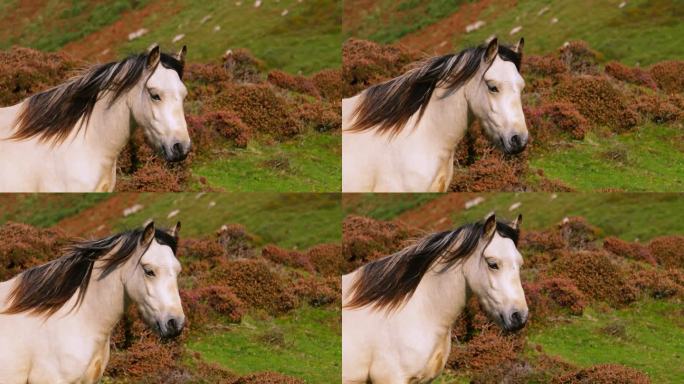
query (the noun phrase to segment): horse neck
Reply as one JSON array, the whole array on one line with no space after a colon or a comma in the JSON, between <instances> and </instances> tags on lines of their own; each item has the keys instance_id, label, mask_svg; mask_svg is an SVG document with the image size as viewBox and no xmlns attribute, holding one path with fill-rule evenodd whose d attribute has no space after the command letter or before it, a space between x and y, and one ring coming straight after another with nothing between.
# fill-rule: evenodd
<instances>
[{"instance_id":1,"label":"horse neck","mask_svg":"<svg viewBox=\"0 0 684 384\"><path fill-rule=\"evenodd\" d=\"M94 267L88 289L82 303L78 310L77 315L83 322L81 323L90 325L95 332L102 337L107 338L111 335L115 326L122 317L125 309L125 290L123 282L127 263L113 271L104 278L100 279L100 274L103 270L99 268L102 262L98 261Z\"/></svg>"},{"instance_id":2,"label":"horse neck","mask_svg":"<svg viewBox=\"0 0 684 384\"><path fill-rule=\"evenodd\" d=\"M109 92L96 102L86 130L83 131L85 136L85 144L90 151L96 151L108 161L114 162L130 138L130 118L129 95L125 94L118 98L115 102L110 104L112 95Z\"/></svg>"},{"instance_id":3,"label":"horse neck","mask_svg":"<svg viewBox=\"0 0 684 384\"><path fill-rule=\"evenodd\" d=\"M422 117L415 130L416 133L420 132L428 137L434 138L444 150L453 151L456 146L462 139L466 132L468 125L468 107L463 86L454 92L447 96L447 89L439 88L434 91Z\"/></svg>"},{"instance_id":4,"label":"horse neck","mask_svg":"<svg viewBox=\"0 0 684 384\"><path fill-rule=\"evenodd\" d=\"M437 264L428 271L421 281L411 300L416 302L424 313L429 314L430 319L436 325L445 329L449 329L458 318L463 310L465 306L467 298L467 285L465 277L463 273L462 263L458 263L445 271L441 271L442 266Z\"/></svg>"}]
</instances>

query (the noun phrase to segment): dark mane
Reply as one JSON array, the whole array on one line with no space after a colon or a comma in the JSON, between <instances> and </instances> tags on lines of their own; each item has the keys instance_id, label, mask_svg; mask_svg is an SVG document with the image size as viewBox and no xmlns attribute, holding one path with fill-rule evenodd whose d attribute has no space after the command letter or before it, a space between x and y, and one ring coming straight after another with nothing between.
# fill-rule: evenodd
<instances>
[{"instance_id":1,"label":"dark mane","mask_svg":"<svg viewBox=\"0 0 684 384\"><path fill-rule=\"evenodd\" d=\"M442 273L470 255L474 252L484 231L484 221L471 224L466 224L454 230L434 233L419 240L414 244L394 254L372 262L362 267L356 280L351 287L351 301L344 306L351 308L359 308L370 304L377 309L386 309L391 311L399 307L409 299L415 291L423 277L432 266L439 262L442 266L438 273ZM502 222L497 222L497 231L500 236L511 239L517 246L519 231Z\"/></svg>"},{"instance_id":2,"label":"dark mane","mask_svg":"<svg viewBox=\"0 0 684 384\"><path fill-rule=\"evenodd\" d=\"M75 129L80 130L82 126L87 125L96 103L105 92L111 92L110 106L119 98L137 84L145 71L147 59L147 53L132 55L122 61L96 65L86 70L77 76L60 85L29 97L24 107L19 114L16 121L17 128L11 139L22 140L37 137L43 142L61 143ZM174 69L182 80L183 74L183 63L172 56L162 53L159 61L165 68ZM82 117L81 124L76 125Z\"/></svg>"},{"instance_id":3,"label":"dark mane","mask_svg":"<svg viewBox=\"0 0 684 384\"><path fill-rule=\"evenodd\" d=\"M86 294L96 260L103 260L102 271L97 279L104 278L123 264L134 254L144 231L142 228L117 234L98 240L76 242L66 248L63 256L47 263L27 270L20 274L16 284L9 294L8 300L11 304L2 314L16 314L29 311L36 314L51 316L61 308L78 290L78 297L74 309L80 305ZM177 239L158 228L155 232L155 238L160 244L169 246L175 255L177 248Z\"/></svg>"},{"instance_id":4,"label":"dark mane","mask_svg":"<svg viewBox=\"0 0 684 384\"><path fill-rule=\"evenodd\" d=\"M383 83L372 86L365 91L358 106L353 113L354 123L348 130L354 132L359 132L375 128L380 133L389 133L393 136L399 133L414 114L418 113L418 122L422 117L436 87L445 87L447 91L447 96L456 91L472 78L478 70L488 45L482 45L477 47L465 49L459 53L430 58L419 63L412 69L400 76ZM508 47L498 45L498 55L503 60L513 62L519 72L522 56Z\"/></svg>"}]
</instances>

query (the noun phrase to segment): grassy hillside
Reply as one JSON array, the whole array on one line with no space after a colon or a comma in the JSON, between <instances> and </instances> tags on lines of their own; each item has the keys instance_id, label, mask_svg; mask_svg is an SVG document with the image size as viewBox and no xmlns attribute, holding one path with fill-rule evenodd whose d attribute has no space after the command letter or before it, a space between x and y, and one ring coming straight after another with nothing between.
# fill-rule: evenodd
<instances>
[{"instance_id":1,"label":"grassy hillside","mask_svg":"<svg viewBox=\"0 0 684 384\"><path fill-rule=\"evenodd\" d=\"M171 51L185 44L189 50L188 61L204 61L216 59L229 49L247 48L267 63L270 68L277 68L293 73L301 72L306 74L340 65L339 47L341 43L341 2L326 0L315 0L300 2L296 0L264 1L260 7L254 7L254 1L241 2L174 0L168 1L144 0L88 1L83 0L61 1L56 0L21 2L1 0L0 5L4 15L0 19L6 27L0 34L0 49L6 49L15 44L47 51L56 51L66 47L70 53L90 61L103 57L141 52L154 42L160 43L163 49ZM143 27L149 31L139 38L129 41L128 34L136 31ZM176 43L171 42L180 34L185 36Z\"/></svg>"},{"instance_id":2,"label":"grassy hillside","mask_svg":"<svg viewBox=\"0 0 684 384\"><path fill-rule=\"evenodd\" d=\"M513 219L519 214L523 214L524 230L539 230L550 227L562 221L565 217L578 216L584 217L591 223L601 229L600 237L616 236L627 241L647 241L654 237L669 234L684 234L684 226L676 212L684 211L684 195L680 193L529 193L486 193L470 194L470 199L481 196L485 201L474 207L466 210L462 204L457 206L451 205L442 207L443 214L449 217L454 227L470 222L482 220L490 211L505 219ZM410 194L374 195L359 195L352 199L345 199L343 206L344 213L367 216L382 220L390 220L408 212L421 212L426 202L445 200L449 198L436 195L416 196ZM511 209L515 204L519 204L517 208Z\"/></svg>"},{"instance_id":3,"label":"grassy hillside","mask_svg":"<svg viewBox=\"0 0 684 384\"><path fill-rule=\"evenodd\" d=\"M483 28L471 34L459 34L458 40L461 46L479 44L489 36L495 34L508 41L523 35L526 39L525 53L542 54L556 49L568 40L584 40L604 55L606 60L615 60L631 66L638 64L644 66L668 59L684 59L684 49L681 44L680 36L684 35L684 9L679 1L667 0L640 0L628 1L624 8L619 8L620 0L551 1L541 0L522 0L513 8L500 14L493 20L488 20L488 14L492 12L495 4L483 12L481 18L488 23ZM510 37L509 32L518 25L523 27L517 35ZM551 22L555 17L559 21L555 23ZM548 7L546 11L539 15L544 8Z\"/></svg>"},{"instance_id":4,"label":"grassy hillside","mask_svg":"<svg viewBox=\"0 0 684 384\"><path fill-rule=\"evenodd\" d=\"M585 40L593 47L604 54L606 60L615 60L630 65L639 64L643 66L667 59L684 59L684 51L679 38L684 32L684 9L677 0L641 0L627 1L623 8L619 8L620 0L592 0L570 1L531 0L507 1L465 0L406 0L398 1L378 0L373 1L351 0L345 2L345 13L350 16L344 25L344 37L356 37L389 44L409 35L419 36L425 28L461 11L464 4L484 4L483 9L475 14L464 14L460 17L470 17L469 23L480 20L486 23L483 27L467 35L463 27L458 30L449 29L447 24L429 32L441 34L445 40L450 40L457 47L481 44L488 37L495 34L504 40L513 40L523 35L526 39L525 52L535 54L545 54L560 47L564 42L572 40ZM514 36L510 36L510 31L519 25L523 29Z\"/></svg>"}]
</instances>

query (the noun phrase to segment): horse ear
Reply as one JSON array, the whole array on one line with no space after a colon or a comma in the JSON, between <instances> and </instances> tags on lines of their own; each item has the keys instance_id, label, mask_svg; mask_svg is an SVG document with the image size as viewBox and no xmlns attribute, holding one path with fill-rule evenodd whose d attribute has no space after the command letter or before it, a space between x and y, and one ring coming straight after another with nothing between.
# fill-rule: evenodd
<instances>
[{"instance_id":1,"label":"horse ear","mask_svg":"<svg viewBox=\"0 0 684 384\"><path fill-rule=\"evenodd\" d=\"M155 69L158 64L160 60L160 51L159 46L157 43L153 43L148 49L147 54L147 60L146 65L147 69Z\"/></svg>"},{"instance_id":2,"label":"horse ear","mask_svg":"<svg viewBox=\"0 0 684 384\"><path fill-rule=\"evenodd\" d=\"M180 61L182 66L186 65L185 64L185 57L187 52L187 48L185 44L178 53L177 52L176 58Z\"/></svg>"},{"instance_id":3,"label":"horse ear","mask_svg":"<svg viewBox=\"0 0 684 384\"><path fill-rule=\"evenodd\" d=\"M486 63L491 63L496 57L498 53L498 40L495 36L489 43L485 52L485 54L483 58Z\"/></svg>"},{"instance_id":4,"label":"horse ear","mask_svg":"<svg viewBox=\"0 0 684 384\"><path fill-rule=\"evenodd\" d=\"M143 234L140 241L141 245L146 246L150 244L152 240L155 236L155 228L154 221L150 221L146 226L143 232Z\"/></svg>"},{"instance_id":5,"label":"horse ear","mask_svg":"<svg viewBox=\"0 0 684 384\"><path fill-rule=\"evenodd\" d=\"M496 223L496 218L494 213L491 213L486 219L483 230L483 239L487 241L488 242L493 236L496 231L497 221Z\"/></svg>"},{"instance_id":6,"label":"horse ear","mask_svg":"<svg viewBox=\"0 0 684 384\"><path fill-rule=\"evenodd\" d=\"M520 225L522 221L522 214L519 214L519 215L516 219L512 224L511 227L517 231L519 231Z\"/></svg>"},{"instance_id":7,"label":"horse ear","mask_svg":"<svg viewBox=\"0 0 684 384\"><path fill-rule=\"evenodd\" d=\"M179 220L176 225L174 227L170 232L170 235L177 239L178 239L179 232L181 228L181 224Z\"/></svg>"},{"instance_id":8,"label":"horse ear","mask_svg":"<svg viewBox=\"0 0 684 384\"><path fill-rule=\"evenodd\" d=\"M524 43L524 38L521 37L517 44L516 45L513 49L513 51L521 55L522 55L523 51Z\"/></svg>"}]
</instances>

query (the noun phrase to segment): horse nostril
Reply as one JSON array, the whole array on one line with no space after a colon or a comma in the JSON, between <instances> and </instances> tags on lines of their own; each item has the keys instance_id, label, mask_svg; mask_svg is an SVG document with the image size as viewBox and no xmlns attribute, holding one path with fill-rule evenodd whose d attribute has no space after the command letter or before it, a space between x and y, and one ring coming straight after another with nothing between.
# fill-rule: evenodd
<instances>
[{"instance_id":1,"label":"horse nostril","mask_svg":"<svg viewBox=\"0 0 684 384\"><path fill-rule=\"evenodd\" d=\"M515 327L520 327L524 322L522 315L518 312L516 311L511 315L512 325Z\"/></svg>"},{"instance_id":2,"label":"horse nostril","mask_svg":"<svg viewBox=\"0 0 684 384\"><path fill-rule=\"evenodd\" d=\"M519 135L514 135L511 137L511 141L515 148L517 148L521 147L522 143L522 141Z\"/></svg>"},{"instance_id":3,"label":"horse nostril","mask_svg":"<svg viewBox=\"0 0 684 384\"><path fill-rule=\"evenodd\" d=\"M179 142L178 142L173 145L172 150L174 154L182 154L183 151L182 146Z\"/></svg>"},{"instance_id":4,"label":"horse nostril","mask_svg":"<svg viewBox=\"0 0 684 384\"><path fill-rule=\"evenodd\" d=\"M167 321L167 330L172 333L174 333L178 331L178 326L176 320L172 318Z\"/></svg>"}]
</instances>

